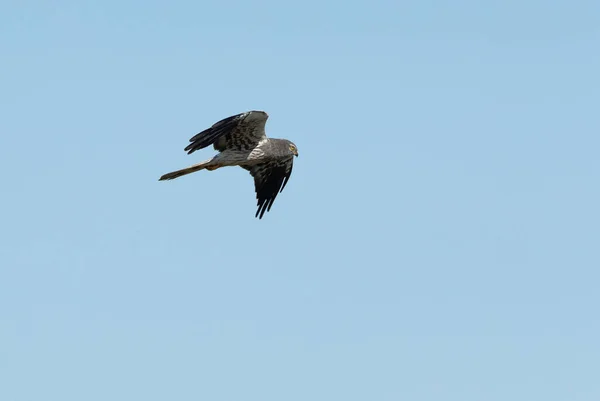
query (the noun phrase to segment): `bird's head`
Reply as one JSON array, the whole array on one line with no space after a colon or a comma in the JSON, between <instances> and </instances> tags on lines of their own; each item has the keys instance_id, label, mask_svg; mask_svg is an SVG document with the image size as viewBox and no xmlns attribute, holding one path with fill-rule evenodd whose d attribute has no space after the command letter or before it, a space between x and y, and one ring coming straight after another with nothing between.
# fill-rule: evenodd
<instances>
[{"instance_id":1,"label":"bird's head","mask_svg":"<svg viewBox=\"0 0 600 401\"><path fill-rule=\"evenodd\" d=\"M295 144L291 142L288 143L290 153L291 151L294 156L298 157L298 150Z\"/></svg>"}]
</instances>

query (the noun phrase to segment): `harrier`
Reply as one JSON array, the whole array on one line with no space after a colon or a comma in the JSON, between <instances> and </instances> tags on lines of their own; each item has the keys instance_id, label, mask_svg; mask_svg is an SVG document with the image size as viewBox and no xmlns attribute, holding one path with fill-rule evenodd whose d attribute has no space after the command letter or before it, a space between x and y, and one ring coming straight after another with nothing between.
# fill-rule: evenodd
<instances>
[{"instance_id":1,"label":"harrier","mask_svg":"<svg viewBox=\"0 0 600 401\"><path fill-rule=\"evenodd\" d=\"M159 180L171 180L204 169L211 171L225 166L239 166L249 171L254 180L258 208L255 217L262 219L265 212L270 210L276 197L284 188L291 174L293 165L293 158L298 156L298 150L294 143L285 139L268 138L265 133L265 125L269 115L263 111L250 111L226 118L216 123L211 127L190 138L190 143L184 150L190 154L211 145L220 153L210 159L195 165L163 175Z\"/></svg>"}]
</instances>

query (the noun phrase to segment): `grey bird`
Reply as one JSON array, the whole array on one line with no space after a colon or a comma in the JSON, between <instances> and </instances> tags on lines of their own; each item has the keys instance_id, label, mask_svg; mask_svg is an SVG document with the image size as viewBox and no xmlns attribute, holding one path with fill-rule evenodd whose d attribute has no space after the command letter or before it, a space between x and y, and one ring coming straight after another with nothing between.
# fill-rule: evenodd
<instances>
[{"instance_id":1,"label":"grey bird","mask_svg":"<svg viewBox=\"0 0 600 401\"><path fill-rule=\"evenodd\" d=\"M268 138L265 133L265 125L269 115L263 111L249 111L229 117L217 122L211 127L190 138L190 143L184 150L191 154L212 144L219 153L210 159L183 169L164 174L159 180L171 180L204 169L211 171L228 166L239 166L249 171L254 180L258 208L255 217L262 219L265 212L270 210L277 196L285 187L292 171L294 156L298 157L298 150L295 144L286 139L280 139Z\"/></svg>"}]
</instances>

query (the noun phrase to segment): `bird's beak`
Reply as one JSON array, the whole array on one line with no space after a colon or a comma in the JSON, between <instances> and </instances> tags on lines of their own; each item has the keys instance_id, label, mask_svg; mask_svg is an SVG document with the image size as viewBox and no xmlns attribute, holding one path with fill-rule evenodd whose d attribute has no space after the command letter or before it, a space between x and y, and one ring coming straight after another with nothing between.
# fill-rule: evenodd
<instances>
[{"instance_id":1,"label":"bird's beak","mask_svg":"<svg viewBox=\"0 0 600 401\"><path fill-rule=\"evenodd\" d=\"M297 158L299 155L297 151L294 153Z\"/></svg>"}]
</instances>

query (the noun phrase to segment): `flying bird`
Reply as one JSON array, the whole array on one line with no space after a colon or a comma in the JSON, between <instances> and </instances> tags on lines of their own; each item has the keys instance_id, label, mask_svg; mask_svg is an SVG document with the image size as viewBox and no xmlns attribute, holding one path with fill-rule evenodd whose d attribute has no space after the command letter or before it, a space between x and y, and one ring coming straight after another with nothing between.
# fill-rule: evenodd
<instances>
[{"instance_id":1,"label":"flying bird","mask_svg":"<svg viewBox=\"0 0 600 401\"><path fill-rule=\"evenodd\" d=\"M211 171L228 166L239 166L249 171L254 180L258 208L255 217L262 219L265 212L270 210L277 196L285 187L292 171L294 156L298 157L298 150L295 144L286 139L268 138L265 133L265 125L269 115L263 111L249 111L223 119L190 139L190 143L184 150L191 154L212 144L219 153L210 159L183 169L171 172L160 177L159 181L170 180L204 169Z\"/></svg>"}]
</instances>

